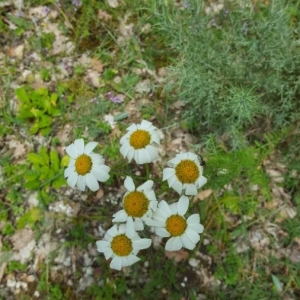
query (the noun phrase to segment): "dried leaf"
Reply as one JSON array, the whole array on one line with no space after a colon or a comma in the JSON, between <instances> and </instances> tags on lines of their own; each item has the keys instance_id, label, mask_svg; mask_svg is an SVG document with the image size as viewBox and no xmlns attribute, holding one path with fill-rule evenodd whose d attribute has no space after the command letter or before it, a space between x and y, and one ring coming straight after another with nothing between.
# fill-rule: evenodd
<instances>
[{"instance_id":1,"label":"dried leaf","mask_svg":"<svg viewBox=\"0 0 300 300\"><path fill-rule=\"evenodd\" d=\"M107 0L108 5L113 8L115 8L119 6L119 1L117 0Z\"/></svg>"},{"instance_id":2,"label":"dried leaf","mask_svg":"<svg viewBox=\"0 0 300 300\"><path fill-rule=\"evenodd\" d=\"M34 232L30 229L24 228L25 229L18 230L11 238L12 243L13 245L13 249L16 250L21 250L32 240L34 236Z\"/></svg>"},{"instance_id":3,"label":"dried leaf","mask_svg":"<svg viewBox=\"0 0 300 300\"><path fill-rule=\"evenodd\" d=\"M94 58L92 58L90 63L93 70L98 71L96 72L101 73L103 72L104 64L99 61L98 59Z\"/></svg>"},{"instance_id":4,"label":"dried leaf","mask_svg":"<svg viewBox=\"0 0 300 300\"><path fill-rule=\"evenodd\" d=\"M183 250L178 250L180 251L165 251L165 256L170 259L174 259L176 261L174 262L179 262L184 261L188 258L189 254L187 251Z\"/></svg>"},{"instance_id":5,"label":"dried leaf","mask_svg":"<svg viewBox=\"0 0 300 300\"><path fill-rule=\"evenodd\" d=\"M211 189L207 189L207 190L202 191L197 194L194 199L193 202L194 203L198 202L198 200L202 200L201 201L207 198L212 194L212 190Z\"/></svg>"},{"instance_id":6,"label":"dried leaf","mask_svg":"<svg viewBox=\"0 0 300 300\"><path fill-rule=\"evenodd\" d=\"M105 11L101 10L98 10L98 16L99 20L101 20L108 21L112 19L112 16Z\"/></svg>"}]
</instances>

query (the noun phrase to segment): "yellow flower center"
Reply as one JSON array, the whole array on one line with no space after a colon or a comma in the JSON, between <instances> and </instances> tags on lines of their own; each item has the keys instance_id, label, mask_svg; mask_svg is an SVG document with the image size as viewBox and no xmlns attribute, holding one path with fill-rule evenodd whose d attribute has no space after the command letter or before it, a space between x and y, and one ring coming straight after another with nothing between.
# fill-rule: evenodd
<instances>
[{"instance_id":1,"label":"yellow flower center","mask_svg":"<svg viewBox=\"0 0 300 300\"><path fill-rule=\"evenodd\" d=\"M151 136L149 132L144 130L137 130L131 134L130 139L130 144L132 147L136 149L140 149L145 147L150 144Z\"/></svg>"},{"instance_id":2,"label":"yellow flower center","mask_svg":"<svg viewBox=\"0 0 300 300\"><path fill-rule=\"evenodd\" d=\"M111 248L114 253L119 256L128 256L132 251L133 250L131 238L130 240L125 234L121 234L114 237L111 242Z\"/></svg>"},{"instance_id":3,"label":"yellow flower center","mask_svg":"<svg viewBox=\"0 0 300 300\"><path fill-rule=\"evenodd\" d=\"M175 172L178 179L181 183L193 183L199 178L200 172L200 171L197 165L194 161L190 160L186 159L188 160L182 160L175 168Z\"/></svg>"},{"instance_id":4,"label":"yellow flower center","mask_svg":"<svg viewBox=\"0 0 300 300\"><path fill-rule=\"evenodd\" d=\"M141 217L147 212L149 205L149 201L145 194L139 191L132 191L127 194L124 198L123 207L127 214L132 217Z\"/></svg>"},{"instance_id":5,"label":"yellow flower center","mask_svg":"<svg viewBox=\"0 0 300 300\"><path fill-rule=\"evenodd\" d=\"M172 235L170 236L178 236L182 235L185 231L187 227L187 224L185 218L179 215L171 215L166 221L166 227L167 231Z\"/></svg>"},{"instance_id":6,"label":"yellow flower center","mask_svg":"<svg viewBox=\"0 0 300 300\"><path fill-rule=\"evenodd\" d=\"M80 175L84 175L90 172L92 168L92 162L91 158L87 155L86 154L82 154L76 159L75 164L75 168L76 172Z\"/></svg>"}]
</instances>

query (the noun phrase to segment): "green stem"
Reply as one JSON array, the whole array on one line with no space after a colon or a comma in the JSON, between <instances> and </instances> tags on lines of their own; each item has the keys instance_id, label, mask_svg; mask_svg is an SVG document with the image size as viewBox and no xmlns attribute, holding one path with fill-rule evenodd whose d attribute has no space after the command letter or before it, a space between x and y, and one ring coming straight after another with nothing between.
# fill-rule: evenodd
<instances>
[{"instance_id":1,"label":"green stem","mask_svg":"<svg viewBox=\"0 0 300 300\"><path fill-rule=\"evenodd\" d=\"M150 165L148 162L145 167L146 169L146 176L147 180L149 180L150 174Z\"/></svg>"}]
</instances>

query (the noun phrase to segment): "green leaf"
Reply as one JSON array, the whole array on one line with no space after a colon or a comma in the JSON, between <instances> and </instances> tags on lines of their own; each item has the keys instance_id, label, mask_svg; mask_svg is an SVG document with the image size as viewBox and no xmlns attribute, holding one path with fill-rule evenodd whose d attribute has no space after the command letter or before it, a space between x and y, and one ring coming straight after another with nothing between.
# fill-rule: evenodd
<instances>
[{"instance_id":1,"label":"green leaf","mask_svg":"<svg viewBox=\"0 0 300 300\"><path fill-rule=\"evenodd\" d=\"M22 18L14 16L15 15L8 14L7 16L10 20L12 22L17 26L27 30L33 29L34 28L32 23Z\"/></svg>"},{"instance_id":2,"label":"green leaf","mask_svg":"<svg viewBox=\"0 0 300 300\"><path fill-rule=\"evenodd\" d=\"M54 180L52 184L55 189L58 189L63 186L66 185L66 180L64 176L62 174L60 177Z\"/></svg>"},{"instance_id":3,"label":"green leaf","mask_svg":"<svg viewBox=\"0 0 300 300\"><path fill-rule=\"evenodd\" d=\"M44 114L42 110L32 107L30 110L30 111L34 117L39 118L37 117L42 117L43 115Z\"/></svg>"},{"instance_id":4,"label":"green leaf","mask_svg":"<svg viewBox=\"0 0 300 300\"><path fill-rule=\"evenodd\" d=\"M40 211L36 206L28 211L22 216L17 220L17 228L20 229L24 228L26 225L33 226L36 222L41 220L42 218L42 216Z\"/></svg>"},{"instance_id":5,"label":"green leaf","mask_svg":"<svg viewBox=\"0 0 300 300\"><path fill-rule=\"evenodd\" d=\"M35 171L29 171L25 173L24 177L26 181L36 181L34 180L38 179L39 175L39 173Z\"/></svg>"},{"instance_id":6,"label":"green leaf","mask_svg":"<svg viewBox=\"0 0 300 300\"><path fill-rule=\"evenodd\" d=\"M28 189L33 190L38 189L40 185L40 182L37 180L32 180L34 181L29 181L24 183L24 187Z\"/></svg>"},{"instance_id":7,"label":"green leaf","mask_svg":"<svg viewBox=\"0 0 300 300\"><path fill-rule=\"evenodd\" d=\"M60 162L60 160L58 154L55 150L51 150L50 153L51 168L56 172L59 172L60 166L59 168Z\"/></svg>"},{"instance_id":8,"label":"green leaf","mask_svg":"<svg viewBox=\"0 0 300 300\"><path fill-rule=\"evenodd\" d=\"M71 158L67 155L66 155L62 157L61 162L61 166L63 167L67 167L69 163L70 159Z\"/></svg>"},{"instance_id":9,"label":"green leaf","mask_svg":"<svg viewBox=\"0 0 300 300\"><path fill-rule=\"evenodd\" d=\"M275 288L277 292L282 292L283 290L283 284L278 278L278 277L272 274L272 278Z\"/></svg>"},{"instance_id":10,"label":"green leaf","mask_svg":"<svg viewBox=\"0 0 300 300\"><path fill-rule=\"evenodd\" d=\"M27 157L30 162L34 164L44 165L44 161L42 157L39 155L35 153L28 153Z\"/></svg>"},{"instance_id":11,"label":"green leaf","mask_svg":"<svg viewBox=\"0 0 300 300\"><path fill-rule=\"evenodd\" d=\"M52 106L56 106L57 101L58 97L59 96L55 93L52 93L50 97L50 101L52 105Z\"/></svg>"},{"instance_id":12,"label":"green leaf","mask_svg":"<svg viewBox=\"0 0 300 300\"><path fill-rule=\"evenodd\" d=\"M24 87L22 87L17 89L16 90L16 95L20 101L21 100L22 102L26 102L28 103L30 102L30 98L28 96L26 91Z\"/></svg>"},{"instance_id":13,"label":"green leaf","mask_svg":"<svg viewBox=\"0 0 300 300\"><path fill-rule=\"evenodd\" d=\"M51 131L51 127L48 127L41 129L41 133L43 136L47 136L50 132Z\"/></svg>"},{"instance_id":14,"label":"green leaf","mask_svg":"<svg viewBox=\"0 0 300 300\"><path fill-rule=\"evenodd\" d=\"M114 117L114 121L120 121L127 118L128 117L128 113L126 112L122 112L124 113L121 113L117 115Z\"/></svg>"},{"instance_id":15,"label":"green leaf","mask_svg":"<svg viewBox=\"0 0 300 300\"><path fill-rule=\"evenodd\" d=\"M3 263L8 262L10 261L13 256L13 252L4 252L0 254L0 267L1 267Z\"/></svg>"},{"instance_id":16,"label":"green leaf","mask_svg":"<svg viewBox=\"0 0 300 300\"><path fill-rule=\"evenodd\" d=\"M31 134L36 134L40 128L39 127L37 122L35 123L34 124L30 129L29 132Z\"/></svg>"},{"instance_id":17,"label":"green leaf","mask_svg":"<svg viewBox=\"0 0 300 300\"><path fill-rule=\"evenodd\" d=\"M40 181L41 180L46 180L44 179L48 180L49 178L49 180L53 177L54 177L53 175L54 171L48 168L50 167L46 166L43 166L41 169Z\"/></svg>"},{"instance_id":18,"label":"green leaf","mask_svg":"<svg viewBox=\"0 0 300 300\"><path fill-rule=\"evenodd\" d=\"M50 126L52 121L51 118L51 117L44 115L43 114L38 122L39 129L40 128L48 127Z\"/></svg>"},{"instance_id":19,"label":"green leaf","mask_svg":"<svg viewBox=\"0 0 300 300\"><path fill-rule=\"evenodd\" d=\"M44 163L45 166L49 166L49 156L47 152L47 150L45 146L42 146L39 152L40 157L43 159Z\"/></svg>"},{"instance_id":20,"label":"green leaf","mask_svg":"<svg viewBox=\"0 0 300 300\"><path fill-rule=\"evenodd\" d=\"M220 200L224 203L225 207L233 213L236 214L238 213L240 208L239 201L240 201L239 198L240 197L232 196L227 195L229 196L225 196Z\"/></svg>"}]
</instances>

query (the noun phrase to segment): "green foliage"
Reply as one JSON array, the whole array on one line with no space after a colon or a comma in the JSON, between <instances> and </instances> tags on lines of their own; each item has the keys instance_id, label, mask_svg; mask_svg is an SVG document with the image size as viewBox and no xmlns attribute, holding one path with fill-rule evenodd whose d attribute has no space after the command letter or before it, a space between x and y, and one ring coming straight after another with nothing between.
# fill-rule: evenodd
<instances>
[{"instance_id":1,"label":"green foliage","mask_svg":"<svg viewBox=\"0 0 300 300\"><path fill-rule=\"evenodd\" d=\"M48 154L46 147L42 146L39 153L28 153L27 158L31 165L31 169L26 172L25 176L25 188L31 189L33 190L42 187L46 188L52 186L57 189L58 189L65 184L65 179L63 175L62 162L59 157L58 153L54 150L51 150Z\"/></svg>"},{"instance_id":2,"label":"green foliage","mask_svg":"<svg viewBox=\"0 0 300 300\"><path fill-rule=\"evenodd\" d=\"M215 274L216 278L221 279L225 282L226 285L231 285L236 284L239 282L243 268L243 263L241 257L240 257L236 254L234 249L230 249L225 258L223 259L222 264L218 264L217 269Z\"/></svg>"},{"instance_id":3,"label":"green foliage","mask_svg":"<svg viewBox=\"0 0 300 300\"><path fill-rule=\"evenodd\" d=\"M9 221L7 222L6 222L2 230L2 232L5 236L6 235L10 236L14 234L15 230L15 229L11 222Z\"/></svg>"},{"instance_id":4,"label":"green foliage","mask_svg":"<svg viewBox=\"0 0 300 300\"><path fill-rule=\"evenodd\" d=\"M17 220L17 228L20 229L24 228L27 225L32 228L33 228L36 222L41 221L42 217L42 215L40 209L36 207L29 209L28 211Z\"/></svg>"},{"instance_id":5,"label":"green foliage","mask_svg":"<svg viewBox=\"0 0 300 300\"><path fill-rule=\"evenodd\" d=\"M151 12L161 19L157 28L158 32L163 32L173 49L181 53L171 74L172 78L169 82L168 88L176 92L175 100L179 98L186 103L184 114L188 127L201 134L202 139L207 133L212 132L216 135L222 135L228 138L234 146L247 129L252 129L257 136L264 130L279 128L299 119L299 84L298 80L300 67L299 44L300 22L291 23L297 5L292 2L282 0L270 1L267 7L261 3L256 3L256 7L236 2L227 2L219 12L209 14L205 12L206 5L204 1L190 0L184 9L176 9L173 4L158 4L150 8Z\"/></svg>"},{"instance_id":6,"label":"green foliage","mask_svg":"<svg viewBox=\"0 0 300 300\"><path fill-rule=\"evenodd\" d=\"M26 271L27 265L25 264L23 264L17 261L10 261L8 264L6 271L7 273L8 274L14 271L24 271L22 272Z\"/></svg>"},{"instance_id":7,"label":"green foliage","mask_svg":"<svg viewBox=\"0 0 300 300\"><path fill-rule=\"evenodd\" d=\"M50 291L51 299L56 300L60 300L64 299L62 290L61 289L59 285L60 284L54 284L54 285L50 287Z\"/></svg>"},{"instance_id":8,"label":"green foliage","mask_svg":"<svg viewBox=\"0 0 300 300\"><path fill-rule=\"evenodd\" d=\"M79 223L74 224L74 226L70 229L68 233L67 240L65 243L66 247L70 247L74 245L79 245L84 248L86 248L89 243L93 243L94 241L94 237L87 233L86 227L89 225L82 222L77 222Z\"/></svg>"},{"instance_id":9,"label":"green foliage","mask_svg":"<svg viewBox=\"0 0 300 300\"><path fill-rule=\"evenodd\" d=\"M260 166L263 158L268 150L268 148L263 150L254 146L234 151L228 151L220 144L218 146L212 138L210 141L207 145L207 150L209 154L208 161L205 171L206 175L209 179L209 184L215 189L219 189L228 184L234 184L243 194L254 185L259 185L261 191L265 197L270 197L269 192L269 179ZM232 206L236 201L232 201Z\"/></svg>"},{"instance_id":10,"label":"green foliage","mask_svg":"<svg viewBox=\"0 0 300 300\"><path fill-rule=\"evenodd\" d=\"M20 102L20 106L17 117L22 120L28 122L33 123L29 131L32 134L36 134L40 130L43 135L48 135L51 130L52 119L60 115L61 111L58 105L58 95L55 93L51 93L49 96L49 92L47 88L40 88L36 90L23 87L16 89L16 94Z\"/></svg>"}]
</instances>

